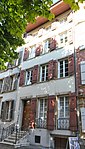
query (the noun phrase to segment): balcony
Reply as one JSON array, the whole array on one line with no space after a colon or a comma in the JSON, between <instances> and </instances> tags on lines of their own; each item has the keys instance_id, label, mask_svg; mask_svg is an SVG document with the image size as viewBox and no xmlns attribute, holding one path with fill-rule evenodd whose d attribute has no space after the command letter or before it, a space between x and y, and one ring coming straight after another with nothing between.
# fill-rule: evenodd
<instances>
[{"instance_id":1,"label":"balcony","mask_svg":"<svg viewBox=\"0 0 85 149\"><path fill-rule=\"evenodd\" d=\"M36 128L46 128L47 126L47 119L37 118L36 121Z\"/></svg>"},{"instance_id":2,"label":"balcony","mask_svg":"<svg viewBox=\"0 0 85 149\"><path fill-rule=\"evenodd\" d=\"M57 121L57 129L68 130L69 128L69 118L59 118Z\"/></svg>"}]
</instances>

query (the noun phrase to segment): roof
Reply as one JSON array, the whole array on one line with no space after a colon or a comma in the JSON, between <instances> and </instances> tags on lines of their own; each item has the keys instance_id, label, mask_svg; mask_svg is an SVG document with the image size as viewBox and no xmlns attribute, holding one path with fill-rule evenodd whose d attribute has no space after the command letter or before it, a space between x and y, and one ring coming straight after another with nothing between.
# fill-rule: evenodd
<instances>
[{"instance_id":1,"label":"roof","mask_svg":"<svg viewBox=\"0 0 85 149\"><path fill-rule=\"evenodd\" d=\"M70 9L70 6L64 2L62 1L58 1L57 3L53 4L51 8L50 9L51 12L56 16L60 15L61 14ZM28 24L26 28L26 32L29 32L35 29L41 25L42 25L47 22L48 22L48 19L43 17L37 17L36 23L32 24L33 23L28 23Z\"/></svg>"}]
</instances>

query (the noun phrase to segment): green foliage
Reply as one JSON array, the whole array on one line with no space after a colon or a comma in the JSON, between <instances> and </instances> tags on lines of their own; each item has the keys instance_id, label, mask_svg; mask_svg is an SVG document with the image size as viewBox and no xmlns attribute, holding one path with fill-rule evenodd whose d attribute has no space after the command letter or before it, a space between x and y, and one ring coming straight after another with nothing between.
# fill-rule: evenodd
<instances>
[{"instance_id":1,"label":"green foliage","mask_svg":"<svg viewBox=\"0 0 85 149\"><path fill-rule=\"evenodd\" d=\"M5 63L7 62L11 62L17 57L16 50L17 47L22 45L24 42L22 38L22 35L25 31L26 26L28 22L30 22L34 23L37 16L42 16L48 18L50 21L54 16L54 15L50 13L50 7L52 4L52 0L0 0L0 69L5 69ZM79 7L78 3L81 2L81 3L85 0L78 0L78 2L75 2L75 0L63 0L70 5L72 9L77 10L79 9Z\"/></svg>"},{"instance_id":2,"label":"green foliage","mask_svg":"<svg viewBox=\"0 0 85 149\"><path fill-rule=\"evenodd\" d=\"M0 69L4 69L5 67L5 63L7 62L11 62L17 57L16 48L24 43L22 36L22 35L25 31L25 29L28 21L29 22L35 22L35 18L38 16L42 16L46 17L50 20L53 16L54 15L50 14L50 7L52 4L52 0L18 0L0 0Z\"/></svg>"}]
</instances>

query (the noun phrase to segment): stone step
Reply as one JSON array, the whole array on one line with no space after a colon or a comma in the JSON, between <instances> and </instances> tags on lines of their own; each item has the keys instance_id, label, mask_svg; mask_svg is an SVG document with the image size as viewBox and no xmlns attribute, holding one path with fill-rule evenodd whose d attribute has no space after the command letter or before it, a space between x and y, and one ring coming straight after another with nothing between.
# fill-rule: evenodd
<instances>
[{"instance_id":1,"label":"stone step","mask_svg":"<svg viewBox=\"0 0 85 149\"><path fill-rule=\"evenodd\" d=\"M14 144L7 142L0 142L0 149L14 149Z\"/></svg>"},{"instance_id":2,"label":"stone step","mask_svg":"<svg viewBox=\"0 0 85 149\"><path fill-rule=\"evenodd\" d=\"M4 140L4 142L6 142L13 143L14 145L15 141L15 140L7 138L7 139Z\"/></svg>"}]
</instances>

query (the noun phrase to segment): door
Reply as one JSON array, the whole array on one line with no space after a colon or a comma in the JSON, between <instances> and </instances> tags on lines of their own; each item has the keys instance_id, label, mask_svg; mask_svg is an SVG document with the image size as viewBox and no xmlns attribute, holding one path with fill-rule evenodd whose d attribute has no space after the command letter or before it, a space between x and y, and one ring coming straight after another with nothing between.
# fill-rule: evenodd
<instances>
[{"instance_id":1,"label":"door","mask_svg":"<svg viewBox=\"0 0 85 149\"><path fill-rule=\"evenodd\" d=\"M31 107L31 100L28 100L24 102L23 115L22 124L22 128L23 130L27 130L29 127L30 121Z\"/></svg>"},{"instance_id":2,"label":"door","mask_svg":"<svg viewBox=\"0 0 85 149\"><path fill-rule=\"evenodd\" d=\"M55 149L66 149L67 141L67 139L65 138L60 138L56 137L55 140Z\"/></svg>"}]
</instances>

